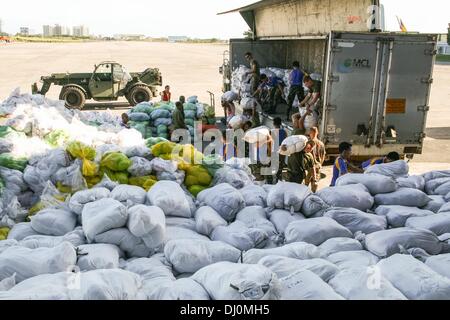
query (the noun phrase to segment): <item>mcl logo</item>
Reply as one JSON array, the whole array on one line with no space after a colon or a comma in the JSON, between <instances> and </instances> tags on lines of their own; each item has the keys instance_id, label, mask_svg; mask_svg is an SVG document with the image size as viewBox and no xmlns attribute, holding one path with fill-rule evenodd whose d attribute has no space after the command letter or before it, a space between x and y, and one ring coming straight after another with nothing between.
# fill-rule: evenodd
<instances>
[{"instance_id":1,"label":"mcl logo","mask_svg":"<svg viewBox=\"0 0 450 320\"><path fill-rule=\"evenodd\" d=\"M360 59L354 58L356 59L347 59L338 65L338 71L342 73L349 73L353 71L353 69L358 68L369 68L371 67L369 59Z\"/></svg>"}]
</instances>

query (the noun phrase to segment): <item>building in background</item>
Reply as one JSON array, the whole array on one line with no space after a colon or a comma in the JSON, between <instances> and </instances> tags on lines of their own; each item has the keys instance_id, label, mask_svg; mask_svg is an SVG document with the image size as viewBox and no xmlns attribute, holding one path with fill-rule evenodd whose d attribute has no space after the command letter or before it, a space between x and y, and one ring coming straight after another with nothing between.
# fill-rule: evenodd
<instances>
[{"instance_id":1,"label":"building in background","mask_svg":"<svg viewBox=\"0 0 450 320\"><path fill-rule=\"evenodd\" d=\"M62 26L58 24L57 23L54 27L54 36L66 36L70 35L70 28L69 28L66 26Z\"/></svg>"},{"instance_id":2,"label":"building in background","mask_svg":"<svg viewBox=\"0 0 450 320\"><path fill-rule=\"evenodd\" d=\"M0 33L1 35L3 31L2 30L2 21L0 18Z\"/></svg>"},{"instance_id":3,"label":"building in background","mask_svg":"<svg viewBox=\"0 0 450 320\"><path fill-rule=\"evenodd\" d=\"M44 25L43 28L43 36L46 37L52 37L54 34L54 27L53 27L49 25Z\"/></svg>"},{"instance_id":4,"label":"building in background","mask_svg":"<svg viewBox=\"0 0 450 320\"><path fill-rule=\"evenodd\" d=\"M449 22L448 29L448 33L446 34L439 34L437 40L438 41L437 46L438 54L445 55L450 55L450 38L449 40L450 32L450 24Z\"/></svg>"},{"instance_id":5,"label":"building in background","mask_svg":"<svg viewBox=\"0 0 450 320\"><path fill-rule=\"evenodd\" d=\"M26 36L30 35L30 29L27 27L20 27L20 34Z\"/></svg>"},{"instance_id":6,"label":"building in background","mask_svg":"<svg viewBox=\"0 0 450 320\"><path fill-rule=\"evenodd\" d=\"M79 25L81 26L74 26L73 29L73 33L72 31L73 36L78 37L89 37L89 28L83 25Z\"/></svg>"},{"instance_id":7,"label":"building in background","mask_svg":"<svg viewBox=\"0 0 450 320\"><path fill-rule=\"evenodd\" d=\"M172 43L179 42L184 42L188 41L188 37L186 36L169 36L168 38L168 42Z\"/></svg>"},{"instance_id":8,"label":"building in background","mask_svg":"<svg viewBox=\"0 0 450 320\"><path fill-rule=\"evenodd\" d=\"M112 37L116 40L123 40L127 41L136 40L138 41L143 40L145 39L145 35L133 34L117 34Z\"/></svg>"}]
</instances>

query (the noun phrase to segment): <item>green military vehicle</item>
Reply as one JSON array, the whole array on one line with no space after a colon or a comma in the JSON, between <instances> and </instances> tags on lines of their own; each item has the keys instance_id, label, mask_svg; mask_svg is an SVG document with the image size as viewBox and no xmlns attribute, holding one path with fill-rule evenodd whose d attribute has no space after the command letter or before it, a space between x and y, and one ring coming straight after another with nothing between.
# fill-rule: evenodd
<instances>
[{"instance_id":1,"label":"green military vehicle","mask_svg":"<svg viewBox=\"0 0 450 320\"><path fill-rule=\"evenodd\" d=\"M93 99L96 101L108 101L115 100L124 95L132 107L141 102L148 101L157 96L157 86L161 86L162 82L161 74L157 68L149 68L142 72L135 72L129 73L118 63L110 61L106 61L96 65L93 73L56 73L49 76L42 76L40 80L44 83L40 91L36 82L32 86L32 92L44 95L48 92L52 84L58 85L62 87L59 99L65 101L66 107L71 108L81 109L85 106L86 99Z\"/></svg>"}]
</instances>

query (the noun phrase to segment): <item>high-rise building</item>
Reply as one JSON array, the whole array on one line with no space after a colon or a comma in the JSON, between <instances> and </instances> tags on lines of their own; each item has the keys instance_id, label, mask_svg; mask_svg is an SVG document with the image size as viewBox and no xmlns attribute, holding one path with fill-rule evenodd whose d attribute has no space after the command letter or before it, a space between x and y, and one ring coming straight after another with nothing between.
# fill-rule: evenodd
<instances>
[{"instance_id":1,"label":"high-rise building","mask_svg":"<svg viewBox=\"0 0 450 320\"><path fill-rule=\"evenodd\" d=\"M83 25L79 25L81 26L74 26L73 29L73 36L82 37L88 37L89 35L89 28Z\"/></svg>"},{"instance_id":2,"label":"high-rise building","mask_svg":"<svg viewBox=\"0 0 450 320\"><path fill-rule=\"evenodd\" d=\"M55 24L54 29L54 36L65 36L70 35L70 29L68 27L59 25L60 24Z\"/></svg>"},{"instance_id":3,"label":"high-rise building","mask_svg":"<svg viewBox=\"0 0 450 320\"><path fill-rule=\"evenodd\" d=\"M54 34L54 27L53 27L49 25L44 25L43 28L43 36L46 37L52 37Z\"/></svg>"}]
</instances>

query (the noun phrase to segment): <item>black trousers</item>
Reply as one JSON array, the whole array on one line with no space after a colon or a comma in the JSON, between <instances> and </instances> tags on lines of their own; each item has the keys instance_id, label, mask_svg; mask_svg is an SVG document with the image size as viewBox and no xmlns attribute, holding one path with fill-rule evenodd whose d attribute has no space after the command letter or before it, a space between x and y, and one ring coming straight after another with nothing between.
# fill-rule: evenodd
<instances>
[{"instance_id":1,"label":"black trousers","mask_svg":"<svg viewBox=\"0 0 450 320\"><path fill-rule=\"evenodd\" d=\"M288 102L287 117L289 121L290 114L292 110L294 100L297 95L299 101L301 102L304 98L304 89L302 85L294 85L290 87L288 98L287 104Z\"/></svg>"}]
</instances>

